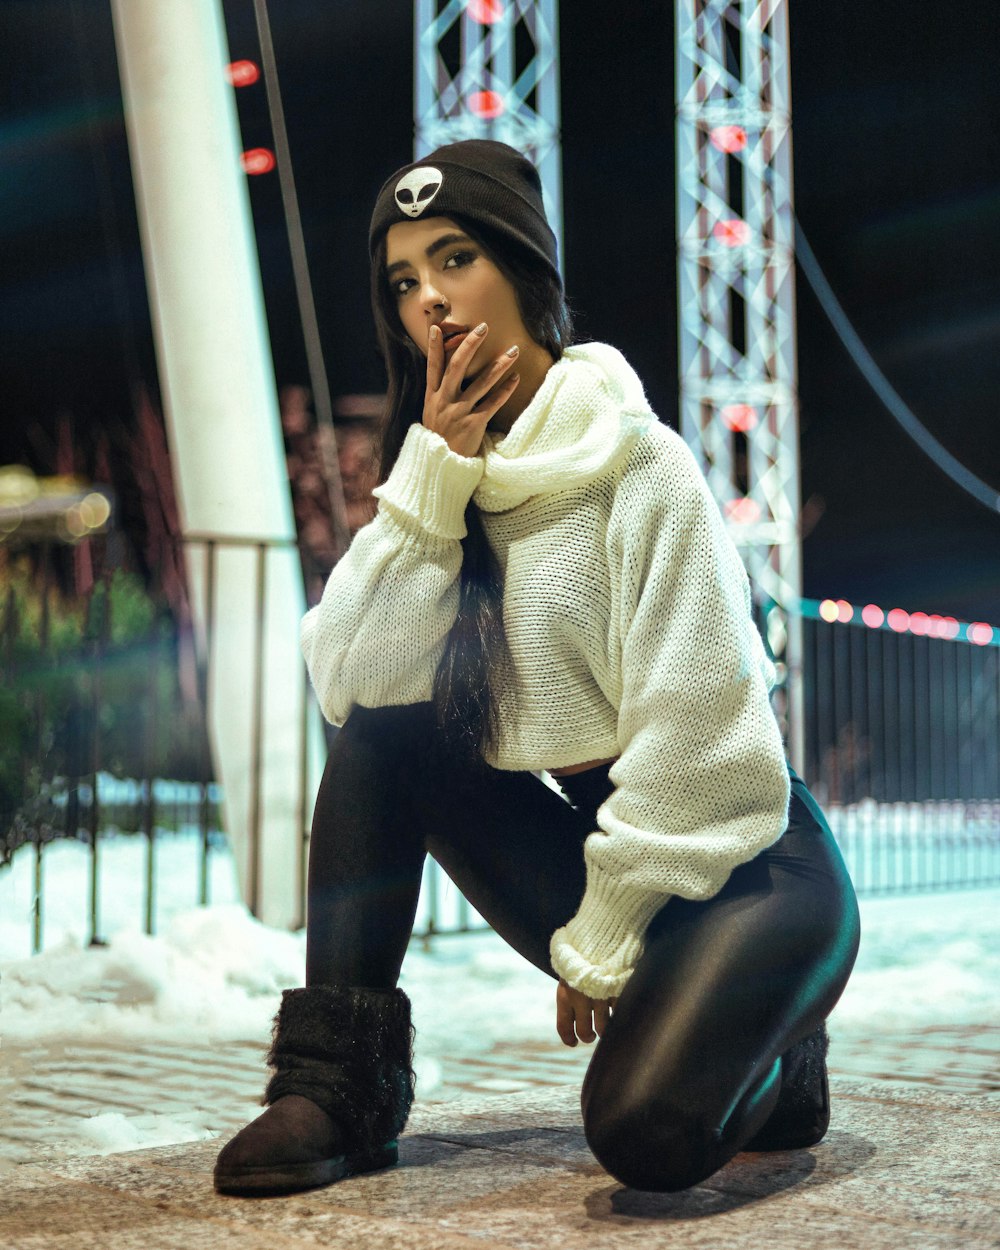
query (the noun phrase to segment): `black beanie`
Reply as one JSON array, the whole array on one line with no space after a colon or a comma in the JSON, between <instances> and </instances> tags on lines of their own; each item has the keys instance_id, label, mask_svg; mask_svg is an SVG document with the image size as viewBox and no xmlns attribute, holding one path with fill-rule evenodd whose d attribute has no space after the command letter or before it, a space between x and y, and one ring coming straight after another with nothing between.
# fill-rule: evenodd
<instances>
[{"instance_id":1,"label":"black beanie","mask_svg":"<svg viewBox=\"0 0 1000 1250\"><path fill-rule=\"evenodd\" d=\"M369 228L369 247L372 258L379 240L394 223L420 218L426 212L431 216L458 214L474 222L480 222L514 241L544 263L562 286L559 270L556 239L546 219L540 178L534 165L513 147L495 140L473 139L447 144L395 172L380 188Z\"/></svg>"}]
</instances>

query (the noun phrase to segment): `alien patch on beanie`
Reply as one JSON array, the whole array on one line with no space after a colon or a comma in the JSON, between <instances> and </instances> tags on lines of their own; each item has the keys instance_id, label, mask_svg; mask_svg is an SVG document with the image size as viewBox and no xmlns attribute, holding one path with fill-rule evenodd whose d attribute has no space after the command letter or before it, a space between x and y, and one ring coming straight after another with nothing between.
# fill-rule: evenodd
<instances>
[{"instance_id":1,"label":"alien patch on beanie","mask_svg":"<svg viewBox=\"0 0 1000 1250\"><path fill-rule=\"evenodd\" d=\"M421 166L406 173L396 185L394 194L397 205L406 216L413 218L419 217L433 201L443 184L443 173L433 166Z\"/></svg>"}]
</instances>

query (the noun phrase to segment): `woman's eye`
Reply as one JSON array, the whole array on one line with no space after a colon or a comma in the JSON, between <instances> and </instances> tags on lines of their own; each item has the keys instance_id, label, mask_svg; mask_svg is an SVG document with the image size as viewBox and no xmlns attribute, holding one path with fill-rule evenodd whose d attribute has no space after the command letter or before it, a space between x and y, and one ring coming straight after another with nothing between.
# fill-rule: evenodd
<instances>
[{"instance_id":1,"label":"woman's eye","mask_svg":"<svg viewBox=\"0 0 1000 1250\"><path fill-rule=\"evenodd\" d=\"M405 285L408 283L414 281L413 279L403 278L405 279L400 279L393 283L391 287L391 293L395 296L400 296L406 293L409 288Z\"/></svg>"},{"instance_id":2,"label":"woman's eye","mask_svg":"<svg viewBox=\"0 0 1000 1250\"><path fill-rule=\"evenodd\" d=\"M446 269L450 265L453 260L459 262L455 267L462 267L472 262L476 257L475 252L465 251L460 251L450 255L445 265Z\"/></svg>"}]
</instances>

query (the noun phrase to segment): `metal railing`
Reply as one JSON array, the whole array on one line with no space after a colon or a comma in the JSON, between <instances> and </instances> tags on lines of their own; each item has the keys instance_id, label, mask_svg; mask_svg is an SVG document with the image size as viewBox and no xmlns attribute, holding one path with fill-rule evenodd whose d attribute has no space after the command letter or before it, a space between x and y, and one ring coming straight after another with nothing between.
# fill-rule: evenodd
<instances>
[{"instance_id":1,"label":"metal railing","mask_svg":"<svg viewBox=\"0 0 1000 1250\"><path fill-rule=\"evenodd\" d=\"M821 619L818 603L803 603L805 642L804 687L806 758L800 770L826 813L860 894L945 889L1000 883L1000 645L975 645L970 637L938 638ZM31 948L38 952L45 944L45 866L48 849L56 839L78 839L88 848L87 871L79 886L88 899L88 941L102 942L102 849L105 839L128 832L145 843L143 878L135 899L146 933L155 931L157 913L157 849L183 829L199 846L190 905L210 903L213 860L226 854L220 819L221 792L212 775L203 718L196 731L198 775L165 783L151 769L135 780L110 777L102 753L102 674L112 670L121 651L111 644L109 612L74 662L86 696L78 705L77 740L61 757L78 762L77 770L46 776L43 750L30 762L39 781L29 803L0 829L0 842L15 829L13 854L32 860ZM433 861L428 860L414 936L418 939L485 927L463 898L441 900L451 886ZM14 661L10 645L0 654L6 682L20 689L28 715L44 711L45 674L67 669L66 654L35 657L28 673ZM155 650L140 722L163 715L156 671L176 657L176 647ZM303 917L309 830L303 771L303 801L297 816ZM211 648L195 648L196 684L203 706L210 679ZM201 537L210 555L204 576L211 580L214 553L226 540ZM257 653L247 659L251 678L260 672L262 630L257 629ZM12 637L9 601L2 637ZM265 562L261 554L256 563L258 579Z\"/></svg>"}]
</instances>

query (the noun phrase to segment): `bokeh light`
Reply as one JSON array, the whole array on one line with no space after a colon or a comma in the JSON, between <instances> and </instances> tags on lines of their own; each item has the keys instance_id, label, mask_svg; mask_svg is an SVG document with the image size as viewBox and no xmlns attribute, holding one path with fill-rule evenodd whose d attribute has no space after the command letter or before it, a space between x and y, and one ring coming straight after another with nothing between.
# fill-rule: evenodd
<instances>
[{"instance_id":1,"label":"bokeh light","mask_svg":"<svg viewBox=\"0 0 1000 1250\"><path fill-rule=\"evenodd\" d=\"M506 110L502 96L498 92L487 90L471 93L468 99L469 110L478 117L488 120L501 116Z\"/></svg>"},{"instance_id":2,"label":"bokeh light","mask_svg":"<svg viewBox=\"0 0 1000 1250\"><path fill-rule=\"evenodd\" d=\"M712 128L710 132L710 140L717 149L728 154L733 154L746 148L748 140L747 132L739 125L721 125Z\"/></svg>"},{"instance_id":3,"label":"bokeh light","mask_svg":"<svg viewBox=\"0 0 1000 1250\"><path fill-rule=\"evenodd\" d=\"M887 616L887 622L891 630L899 633L908 631L909 625L909 615L905 610L898 608L891 609Z\"/></svg>"},{"instance_id":4,"label":"bokeh light","mask_svg":"<svg viewBox=\"0 0 1000 1250\"><path fill-rule=\"evenodd\" d=\"M724 423L730 430L737 432L748 432L756 427L759 420L757 411L753 406L743 403L725 405L721 410L721 416Z\"/></svg>"},{"instance_id":5,"label":"bokeh light","mask_svg":"<svg viewBox=\"0 0 1000 1250\"><path fill-rule=\"evenodd\" d=\"M724 512L727 519L737 524L750 524L759 520L761 513L759 505L748 496L726 501L724 508Z\"/></svg>"},{"instance_id":6,"label":"bokeh light","mask_svg":"<svg viewBox=\"0 0 1000 1250\"><path fill-rule=\"evenodd\" d=\"M751 237L751 228L747 222L739 218L732 218L718 221L713 228L713 236L726 247L736 247L745 245Z\"/></svg>"},{"instance_id":7,"label":"bokeh light","mask_svg":"<svg viewBox=\"0 0 1000 1250\"><path fill-rule=\"evenodd\" d=\"M874 604L867 604L862 610L862 619L865 625L871 628L879 628L883 624L885 617L883 610L878 606Z\"/></svg>"},{"instance_id":8,"label":"bokeh light","mask_svg":"<svg viewBox=\"0 0 1000 1250\"><path fill-rule=\"evenodd\" d=\"M92 491L78 506L78 511L81 519L88 529L99 529L108 521L111 511L110 503L104 495Z\"/></svg>"},{"instance_id":9,"label":"bokeh light","mask_svg":"<svg viewBox=\"0 0 1000 1250\"><path fill-rule=\"evenodd\" d=\"M276 167L276 159L274 154L271 150L264 148L255 148L242 152L241 161L243 171L249 175L262 175L270 172Z\"/></svg>"},{"instance_id":10,"label":"bokeh light","mask_svg":"<svg viewBox=\"0 0 1000 1250\"><path fill-rule=\"evenodd\" d=\"M491 25L502 20L505 15L504 4L499 0L467 0L466 9L468 16L474 21L483 25Z\"/></svg>"},{"instance_id":11,"label":"bokeh light","mask_svg":"<svg viewBox=\"0 0 1000 1250\"><path fill-rule=\"evenodd\" d=\"M838 620L838 610L837 603L829 598L821 602L819 606L819 615L825 622L832 623Z\"/></svg>"},{"instance_id":12,"label":"bokeh light","mask_svg":"<svg viewBox=\"0 0 1000 1250\"><path fill-rule=\"evenodd\" d=\"M233 87L240 88L252 85L260 79L260 70L256 63L247 59L242 59L230 63L225 70L226 78Z\"/></svg>"}]
</instances>

